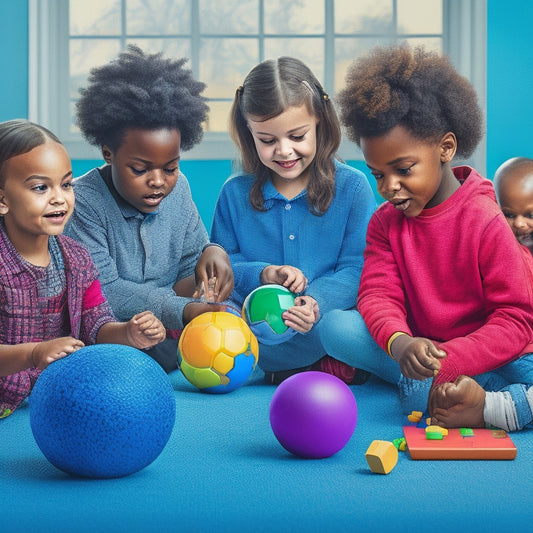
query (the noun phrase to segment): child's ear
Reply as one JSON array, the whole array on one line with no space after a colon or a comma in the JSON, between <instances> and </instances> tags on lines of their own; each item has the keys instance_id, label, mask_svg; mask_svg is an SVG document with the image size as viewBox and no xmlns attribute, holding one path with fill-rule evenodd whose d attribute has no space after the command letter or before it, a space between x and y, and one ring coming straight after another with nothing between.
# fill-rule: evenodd
<instances>
[{"instance_id":1,"label":"child's ear","mask_svg":"<svg viewBox=\"0 0 533 533\"><path fill-rule=\"evenodd\" d=\"M9 209L8 205L5 202L5 197L4 190L0 188L0 215L5 215L8 213Z\"/></svg>"},{"instance_id":2,"label":"child's ear","mask_svg":"<svg viewBox=\"0 0 533 533\"><path fill-rule=\"evenodd\" d=\"M102 153L104 161L108 164L111 164L113 156L113 155L112 151L105 145L103 146L102 147Z\"/></svg>"},{"instance_id":3,"label":"child's ear","mask_svg":"<svg viewBox=\"0 0 533 533\"><path fill-rule=\"evenodd\" d=\"M441 162L446 163L451 162L456 153L457 147L457 141L455 135L451 132L447 132L442 138L440 142L441 156Z\"/></svg>"}]
</instances>

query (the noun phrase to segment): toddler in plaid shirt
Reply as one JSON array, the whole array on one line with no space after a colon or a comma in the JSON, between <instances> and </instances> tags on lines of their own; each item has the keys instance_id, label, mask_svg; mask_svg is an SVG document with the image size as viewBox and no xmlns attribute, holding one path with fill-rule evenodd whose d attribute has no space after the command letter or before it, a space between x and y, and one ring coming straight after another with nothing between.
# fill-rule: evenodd
<instances>
[{"instance_id":1,"label":"toddler in plaid shirt","mask_svg":"<svg viewBox=\"0 0 533 533\"><path fill-rule=\"evenodd\" d=\"M87 344L102 343L120 343L144 349L155 345L165 339L165 328L150 311L139 313L127 322L117 322L101 290L96 269L88 253L80 244L61 234L74 208L71 165L67 152L55 135L43 127L25 120L12 120L0 124L0 417L8 417L29 394L41 371L50 363L73 352Z\"/></svg>"}]
</instances>

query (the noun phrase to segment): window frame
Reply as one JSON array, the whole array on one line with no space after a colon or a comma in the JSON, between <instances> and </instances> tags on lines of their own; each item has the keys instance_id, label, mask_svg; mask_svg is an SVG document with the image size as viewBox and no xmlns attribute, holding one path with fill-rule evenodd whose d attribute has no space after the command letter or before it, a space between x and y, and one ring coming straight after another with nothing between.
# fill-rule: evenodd
<instances>
[{"instance_id":1,"label":"window frame","mask_svg":"<svg viewBox=\"0 0 533 533\"><path fill-rule=\"evenodd\" d=\"M68 87L69 45L69 23L68 0L29 0L29 119L47 126L60 136L73 159L101 159L100 150L87 144L81 136L70 132L68 106L62 105L62 87ZM486 114L486 32L487 10L486 0L443 0L443 52L448 54L459 72L470 80L477 91L482 112ZM234 146L226 132L206 132L201 143L183 154L183 159L196 160L220 160L233 159L236 155ZM333 56L333 47L328 44L328 35L333 39L333 2L326 0L325 36L325 80L322 80L325 87L332 86L334 77ZM339 151L339 156L347 160L362 160L362 155L358 147L344 138ZM485 173L486 143L485 136L473 156L466 162ZM193 45L191 66L196 77L195 66L195 45L193 36Z\"/></svg>"}]
</instances>

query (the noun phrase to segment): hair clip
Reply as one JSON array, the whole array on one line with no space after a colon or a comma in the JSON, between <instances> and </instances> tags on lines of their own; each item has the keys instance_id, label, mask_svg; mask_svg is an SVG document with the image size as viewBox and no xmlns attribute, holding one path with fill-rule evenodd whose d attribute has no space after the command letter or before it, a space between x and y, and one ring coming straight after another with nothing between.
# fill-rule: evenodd
<instances>
[{"instance_id":1,"label":"hair clip","mask_svg":"<svg viewBox=\"0 0 533 533\"><path fill-rule=\"evenodd\" d=\"M329 101L329 96L324 90L318 83L315 83L314 85L321 97L325 102Z\"/></svg>"}]
</instances>

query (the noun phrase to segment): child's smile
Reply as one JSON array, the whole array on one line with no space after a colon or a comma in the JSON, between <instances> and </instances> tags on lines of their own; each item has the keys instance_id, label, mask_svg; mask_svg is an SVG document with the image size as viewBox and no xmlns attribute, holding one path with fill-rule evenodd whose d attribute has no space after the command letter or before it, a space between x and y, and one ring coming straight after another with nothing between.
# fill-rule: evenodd
<instances>
[{"instance_id":1,"label":"child's smile","mask_svg":"<svg viewBox=\"0 0 533 533\"><path fill-rule=\"evenodd\" d=\"M289 199L295 196L307 186L309 166L312 162L316 154L316 132L317 120L315 116L308 111L306 105L289 107L280 114L272 118L263 121L261 117L248 116L248 126L252 134L259 158L264 165L272 171L271 176L272 182L278 191Z\"/></svg>"},{"instance_id":2,"label":"child's smile","mask_svg":"<svg viewBox=\"0 0 533 533\"><path fill-rule=\"evenodd\" d=\"M74 195L72 187L72 174L70 158L62 145L53 141L47 141L26 153L10 158L4 165L5 180L0 190L0 212L3 216L7 234L15 246L19 251L31 248L36 239L47 243L48 236L61 234L73 211L74 205Z\"/></svg>"}]
</instances>

